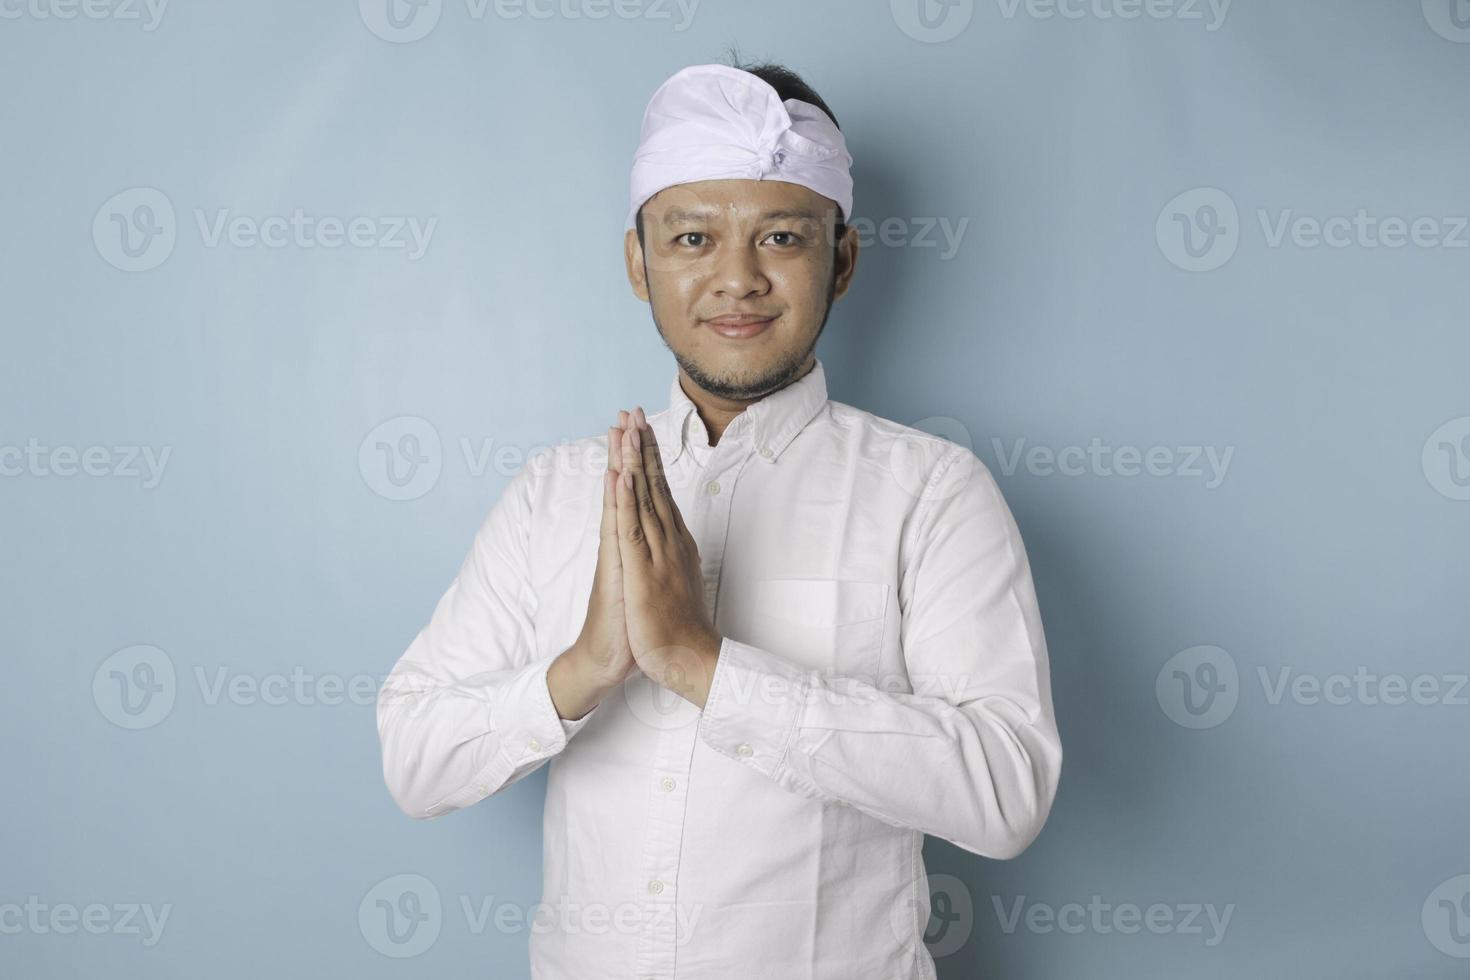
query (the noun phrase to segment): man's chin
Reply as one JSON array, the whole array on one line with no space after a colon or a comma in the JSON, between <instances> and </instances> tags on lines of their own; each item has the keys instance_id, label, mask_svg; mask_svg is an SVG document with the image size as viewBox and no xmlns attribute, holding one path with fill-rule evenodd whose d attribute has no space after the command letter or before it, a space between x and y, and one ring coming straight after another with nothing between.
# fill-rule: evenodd
<instances>
[{"instance_id":1,"label":"man's chin","mask_svg":"<svg viewBox=\"0 0 1470 980\"><path fill-rule=\"evenodd\" d=\"M675 355L686 375L704 390L718 397L741 401L758 399L785 386L795 380L805 362L808 351L802 350L774 356L769 352L752 352L748 355L738 353L692 358Z\"/></svg>"}]
</instances>

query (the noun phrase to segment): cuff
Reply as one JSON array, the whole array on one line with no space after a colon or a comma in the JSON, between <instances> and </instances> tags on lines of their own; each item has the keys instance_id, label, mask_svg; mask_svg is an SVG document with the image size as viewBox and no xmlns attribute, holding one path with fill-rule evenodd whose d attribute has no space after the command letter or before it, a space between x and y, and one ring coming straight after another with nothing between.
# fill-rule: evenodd
<instances>
[{"instance_id":1,"label":"cuff","mask_svg":"<svg viewBox=\"0 0 1470 980\"><path fill-rule=\"evenodd\" d=\"M579 720L560 719L551 698L546 678L554 656L522 666L512 675L491 706L491 726L499 737L499 748L494 757L477 773L468 786L446 798L445 803L453 807L462 807L477 802L502 785L517 771L538 764L562 751L571 737L589 722L596 710L596 706Z\"/></svg>"},{"instance_id":2,"label":"cuff","mask_svg":"<svg viewBox=\"0 0 1470 980\"><path fill-rule=\"evenodd\" d=\"M772 777L780 770L796 730L810 690L809 671L764 650L726 637L722 641L709 692L697 729L698 737L717 752Z\"/></svg>"}]
</instances>

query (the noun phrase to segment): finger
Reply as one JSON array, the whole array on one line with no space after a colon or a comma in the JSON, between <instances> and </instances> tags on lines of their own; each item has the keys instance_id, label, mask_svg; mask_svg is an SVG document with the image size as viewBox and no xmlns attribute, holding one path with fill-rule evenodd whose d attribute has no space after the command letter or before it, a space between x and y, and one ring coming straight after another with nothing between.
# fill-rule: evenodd
<instances>
[{"instance_id":1,"label":"finger","mask_svg":"<svg viewBox=\"0 0 1470 980\"><path fill-rule=\"evenodd\" d=\"M640 521L632 481L632 473L626 462L632 449L624 439L624 462L622 474L614 478L616 490L616 521L622 566L626 569L636 567L649 558L647 539Z\"/></svg>"},{"instance_id":2,"label":"finger","mask_svg":"<svg viewBox=\"0 0 1470 980\"><path fill-rule=\"evenodd\" d=\"M644 470L644 479L648 479L648 496L653 503L654 513L659 514L659 523L674 536L680 528L673 518L673 498L669 491L669 481L663 476L663 459L659 454L659 440L639 407L634 409L634 425L638 428L639 464Z\"/></svg>"},{"instance_id":3,"label":"finger","mask_svg":"<svg viewBox=\"0 0 1470 980\"><path fill-rule=\"evenodd\" d=\"M609 426L607 443L608 449L608 462L607 469L615 474L620 473L621 464L620 459L621 448L620 441L622 430L621 426Z\"/></svg>"},{"instance_id":4,"label":"finger","mask_svg":"<svg viewBox=\"0 0 1470 980\"><path fill-rule=\"evenodd\" d=\"M644 448L643 459L657 511L664 526L681 537L688 534L681 512L674 498L664 467L661 450L654 431L640 407L636 412L635 419L642 427L640 433Z\"/></svg>"},{"instance_id":5,"label":"finger","mask_svg":"<svg viewBox=\"0 0 1470 980\"><path fill-rule=\"evenodd\" d=\"M616 482L622 478L618 473L607 471L603 477L602 513L599 534L599 548L597 560L597 571L601 574L617 573L621 567L620 544L618 538L618 528L616 502Z\"/></svg>"},{"instance_id":6,"label":"finger","mask_svg":"<svg viewBox=\"0 0 1470 980\"><path fill-rule=\"evenodd\" d=\"M636 425L629 429L628 436L624 441L623 463L625 469L631 477L637 512L651 557L656 560L661 558L666 534L654 505L642 461L642 450L640 433Z\"/></svg>"}]
</instances>

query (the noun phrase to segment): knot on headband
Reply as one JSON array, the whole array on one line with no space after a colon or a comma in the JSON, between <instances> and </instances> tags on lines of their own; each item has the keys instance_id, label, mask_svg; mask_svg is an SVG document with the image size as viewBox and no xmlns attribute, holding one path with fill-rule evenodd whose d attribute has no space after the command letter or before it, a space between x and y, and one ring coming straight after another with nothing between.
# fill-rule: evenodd
<instances>
[{"instance_id":1,"label":"knot on headband","mask_svg":"<svg viewBox=\"0 0 1470 980\"><path fill-rule=\"evenodd\" d=\"M717 179L774 179L802 185L838 203L844 221L851 218L852 196L851 159L842 134L824 111L810 103L795 99L781 100L773 87L750 72L721 65L700 65L686 68L670 77L654 92L645 111L630 181L630 205L626 227L634 228L638 209L659 191L678 184Z\"/></svg>"}]
</instances>

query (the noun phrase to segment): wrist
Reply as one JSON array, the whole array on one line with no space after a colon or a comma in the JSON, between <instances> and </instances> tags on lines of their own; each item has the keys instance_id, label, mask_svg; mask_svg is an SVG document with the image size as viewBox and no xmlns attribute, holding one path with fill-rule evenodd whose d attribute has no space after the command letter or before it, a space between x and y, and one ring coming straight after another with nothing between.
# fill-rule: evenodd
<instances>
[{"instance_id":1,"label":"wrist","mask_svg":"<svg viewBox=\"0 0 1470 980\"><path fill-rule=\"evenodd\" d=\"M672 655L659 666L653 679L660 685L702 708L706 701L724 637L710 629L688 640L674 645L669 649Z\"/></svg>"},{"instance_id":2,"label":"wrist","mask_svg":"<svg viewBox=\"0 0 1470 980\"><path fill-rule=\"evenodd\" d=\"M548 671L548 687L559 715L568 720L580 719L593 709L620 681L611 677L607 668L599 666L580 644L575 643L553 661Z\"/></svg>"}]
</instances>

